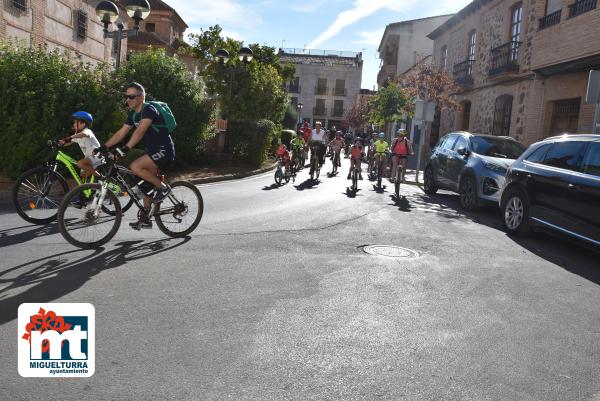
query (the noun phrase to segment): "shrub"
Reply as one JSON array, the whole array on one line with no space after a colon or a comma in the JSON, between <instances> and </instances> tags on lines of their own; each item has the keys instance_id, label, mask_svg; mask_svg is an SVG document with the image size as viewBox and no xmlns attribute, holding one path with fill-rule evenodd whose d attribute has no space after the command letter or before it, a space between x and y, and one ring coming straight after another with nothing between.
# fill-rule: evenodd
<instances>
[{"instance_id":1,"label":"shrub","mask_svg":"<svg viewBox=\"0 0 600 401\"><path fill-rule=\"evenodd\" d=\"M263 119L258 121L248 120L234 120L230 122L230 142L233 156L237 159L247 163L255 167L259 167L266 161L274 140L278 139L278 126L269 120Z\"/></svg>"}]
</instances>

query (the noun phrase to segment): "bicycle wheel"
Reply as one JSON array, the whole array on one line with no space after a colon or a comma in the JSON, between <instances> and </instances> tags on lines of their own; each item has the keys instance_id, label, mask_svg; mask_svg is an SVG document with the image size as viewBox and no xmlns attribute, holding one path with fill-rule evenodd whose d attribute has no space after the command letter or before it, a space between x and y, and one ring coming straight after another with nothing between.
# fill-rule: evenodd
<instances>
[{"instance_id":1,"label":"bicycle wheel","mask_svg":"<svg viewBox=\"0 0 600 401\"><path fill-rule=\"evenodd\" d=\"M110 200L116 214L112 215L104 211L105 207L92 208L93 200L100 196L101 184L84 184L76 187L67 194L62 202L58 211L58 220L60 232L67 241L73 245L82 248L93 248L101 246L110 240L116 233L120 225L122 216L120 203L115 195L110 190L106 191L105 200ZM90 197L86 197L83 192L91 189L92 193Z\"/></svg>"},{"instance_id":2,"label":"bicycle wheel","mask_svg":"<svg viewBox=\"0 0 600 401\"><path fill-rule=\"evenodd\" d=\"M275 173L274 179L277 186L280 186L283 178L283 174L280 168L277 168L276 172Z\"/></svg>"},{"instance_id":3,"label":"bicycle wheel","mask_svg":"<svg viewBox=\"0 0 600 401\"><path fill-rule=\"evenodd\" d=\"M156 224L162 232L171 237L184 237L193 232L200 223L203 213L203 199L200 192L197 187L188 182L181 181L170 184L172 191L166 199L161 202L155 215Z\"/></svg>"},{"instance_id":4,"label":"bicycle wheel","mask_svg":"<svg viewBox=\"0 0 600 401\"><path fill-rule=\"evenodd\" d=\"M357 191L358 185L358 173L356 169L354 169L352 173L352 189L355 193Z\"/></svg>"},{"instance_id":5,"label":"bicycle wheel","mask_svg":"<svg viewBox=\"0 0 600 401\"><path fill-rule=\"evenodd\" d=\"M16 181L12 191L12 197L15 208L20 217L29 222L35 224L47 224L55 219L61 202L65 195L69 190L68 186L64 178L57 173L45 167L40 166L29 170L21 174Z\"/></svg>"},{"instance_id":6,"label":"bicycle wheel","mask_svg":"<svg viewBox=\"0 0 600 401\"><path fill-rule=\"evenodd\" d=\"M400 164L397 168L397 172L395 182L395 191L396 197L400 197L400 188L402 177L402 167Z\"/></svg>"}]
</instances>

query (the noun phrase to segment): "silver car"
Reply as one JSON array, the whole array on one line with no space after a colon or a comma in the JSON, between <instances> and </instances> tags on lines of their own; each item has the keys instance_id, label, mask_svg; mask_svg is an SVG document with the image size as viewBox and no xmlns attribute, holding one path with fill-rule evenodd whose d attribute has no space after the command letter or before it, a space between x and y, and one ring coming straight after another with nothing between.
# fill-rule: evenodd
<instances>
[{"instance_id":1,"label":"silver car","mask_svg":"<svg viewBox=\"0 0 600 401\"><path fill-rule=\"evenodd\" d=\"M447 134L441 139L433 150L431 158L426 167L424 175L424 189L427 194L434 194L439 189L445 189L460 193L460 205L467 210L475 210L484 203L491 202L498 203L501 189L504 184L505 176L509 166L524 152L525 147L511 137L477 134L461 131Z\"/></svg>"}]
</instances>

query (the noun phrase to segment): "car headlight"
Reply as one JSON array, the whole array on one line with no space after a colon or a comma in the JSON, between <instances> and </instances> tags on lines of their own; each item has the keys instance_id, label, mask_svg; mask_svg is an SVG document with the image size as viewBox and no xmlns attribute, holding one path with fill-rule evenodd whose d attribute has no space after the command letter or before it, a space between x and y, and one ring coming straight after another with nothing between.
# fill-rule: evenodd
<instances>
[{"instance_id":1,"label":"car headlight","mask_svg":"<svg viewBox=\"0 0 600 401\"><path fill-rule=\"evenodd\" d=\"M486 168L502 175L505 175L507 171L508 170L504 167L494 163L490 162L485 162L484 165L485 169Z\"/></svg>"}]
</instances>

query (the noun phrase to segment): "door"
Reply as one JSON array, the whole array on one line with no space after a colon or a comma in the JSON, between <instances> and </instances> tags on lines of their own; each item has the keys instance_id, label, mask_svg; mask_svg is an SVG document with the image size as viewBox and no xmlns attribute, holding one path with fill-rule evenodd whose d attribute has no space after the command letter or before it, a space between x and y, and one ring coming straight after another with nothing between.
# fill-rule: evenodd
<instances>
[{"instance_id":1,"label":"door","mask_svg":"<svg viewBox=\"0 0 600 401\"><path fill-rule=\"evenodd\" d=\"M448 169L448 159L451 154L451 150L458 136L457 134L449 134L446 138L441 145L437 151L437 179L438 185L448 188L450 184L448 177L449 176Z\"/></svg>"},{"instance_id":2,"label":"door","mask_svg":"<svg viewBox=\"0 0 600 401\"><path fill-rule=\"evenodd\" d=\"M459 178L462 171L468 160L468 156L461 155L456 151L460 148L464 148L469 151L469 147L468 140L464 136L459 135L453 146L447 159L447 179L449 184L454 190L458 191Z\"/></svg>"}]
</instances>

